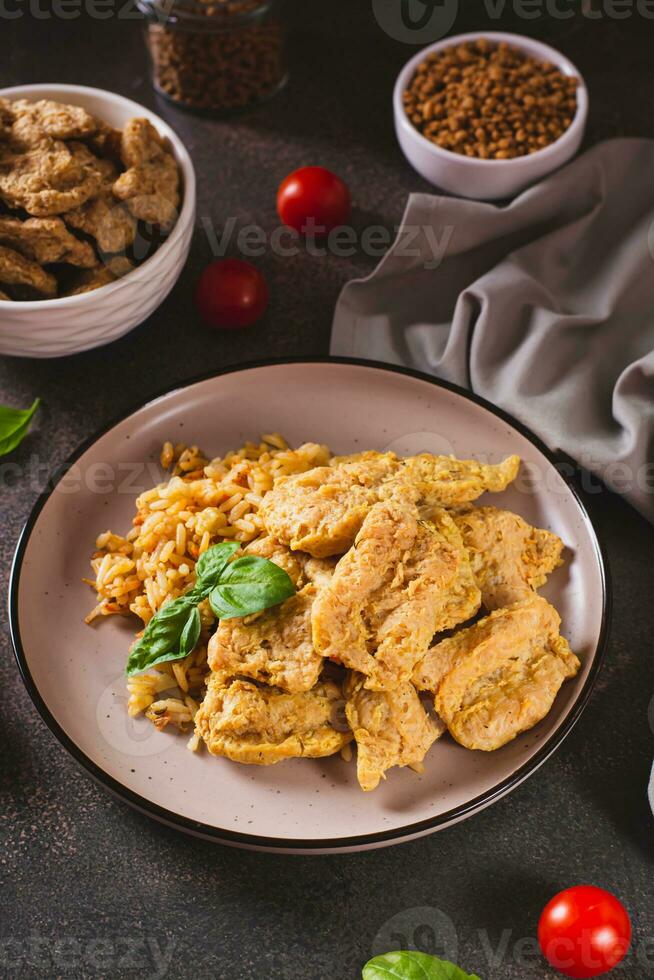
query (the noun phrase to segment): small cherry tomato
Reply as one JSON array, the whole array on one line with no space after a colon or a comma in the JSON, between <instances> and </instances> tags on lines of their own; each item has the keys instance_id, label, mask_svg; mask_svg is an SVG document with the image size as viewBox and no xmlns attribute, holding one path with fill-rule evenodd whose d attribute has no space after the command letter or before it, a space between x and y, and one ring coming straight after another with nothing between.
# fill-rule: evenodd
<instances>
[{"instance_id":1,"label":"small cherry tomato","mask_svg":"<svg viewBox=\"0 0 654 980\"><path fill-rule=\"evenodd\" d=\"M574 978L589 978L601 975L611 970L624 959L631 943L631 924L626 908L610 893L595 886L577 886L565 890L558 894L547 904L540 917L538 928L538 938L543 955L553 967L566 976Z\"/></svg>"},{"instance_id":2,"label":"small cherry tomato","mask_svg":"<svg viewBox=\"0 0 654 980\"><path fill-rule=\"evenodd\" d=\"M195 305L201 317L209 326L220 329L235 329L250 326L262 317L268 305L269 293L266 281L258 269L248 262L240 259L225 259L213 262L205 268L198 281L195 293Z\"/></svg>"},{"instance_id":3,"label":"small cherry tomato","mask_svg":"<svg viewBox=\"0 0 654 980\"><path fill-rule=\"evenodd\" d=\"M317 166L309 166L298 169L287 176L280 185L277 196L277 207L281 222L301 233L313 230L315 234L324 234L346 223L350 214L351 202L349 190L345 183L337 176L325 168Z\"/></svg>"}]
</instances>

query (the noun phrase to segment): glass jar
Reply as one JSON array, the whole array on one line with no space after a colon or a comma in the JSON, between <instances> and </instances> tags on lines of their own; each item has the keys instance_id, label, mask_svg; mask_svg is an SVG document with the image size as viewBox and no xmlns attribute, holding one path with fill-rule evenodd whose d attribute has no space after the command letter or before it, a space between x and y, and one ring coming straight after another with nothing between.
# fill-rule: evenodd
<instances>
[{"instance_id":1,"label":"glass jar","mask_svg":"<svg viewBox=\"0 0 654 980\"><path fill-rule=\"evenodd\" d=\"M150 57L153 85L163 96L186 109L212 114L221 114L240 110L269 99L286 83L284 31L280 9L282 0L138 0L138 7L145 16L146 43Z\"/></svg>"}]
</instances>

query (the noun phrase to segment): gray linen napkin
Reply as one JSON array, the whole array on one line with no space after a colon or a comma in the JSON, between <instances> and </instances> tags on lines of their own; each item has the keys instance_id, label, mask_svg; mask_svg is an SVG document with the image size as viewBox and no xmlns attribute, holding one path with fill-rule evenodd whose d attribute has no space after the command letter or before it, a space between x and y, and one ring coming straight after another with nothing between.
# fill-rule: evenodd
<instances>
[{"instance_id":1,"label":"gray linen napkin","mask_svg":"<svg viewBox=\"0 0 654 980\"><path fill-rule=\"evenodd\" d=\"M411 366L472 389L520 419L553 448L560 448L631 501L651 522L654 517L654 141L623 139L602 143L505 206L423 194L411 194L396 241L370 277L346 284L336 305L330 353L362 357Z\"/></svg>"}]
</instances>

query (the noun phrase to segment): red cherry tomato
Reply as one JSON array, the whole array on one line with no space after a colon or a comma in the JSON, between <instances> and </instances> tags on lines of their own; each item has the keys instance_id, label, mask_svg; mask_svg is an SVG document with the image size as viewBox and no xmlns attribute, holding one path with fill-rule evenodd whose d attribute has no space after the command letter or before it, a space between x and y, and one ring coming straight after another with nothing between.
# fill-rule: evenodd
<instances>
[{"instance_id":1,"label":"red cherry tomato","mask_svg":"<svg viewBox=\"0 0 654 980\"><path fill-rule=\"evenodd\" d=\"M351 202L349 190L344 182L337 176L325 168L317 166L302 167L291 173L282 182L277 193L277 207L281 221L299 232L311 231L312 227L317 234L323 234L346 223L350 214Z\"/></svg>"},{"instance_id":2,"label":"red cherry tomato","mask_svg":"<svg viewBox=\"0 0 654 980\"><path fill-rule=\"evenodd\" d=\"M565 976L576 978L596 977L611 970L624 959L631 941L631 923L626 909L611 893L593 886L576 886L563 891L555 896L546 906L539 920L538 937L543 954L550 964Z\"/></svg>"},{"instance_id":3,"label":"red cherry tomato","mask_svg":"<svg viewBox=\"0 0 654 980\"><path fill-rule=\"evenodd\" d=\"M202 318L209 326L220 329L236 329L249 326L259 320L267 308L269 297L269 290L266 282L259 270L246 261L238 259L226 259L213 262L203 270L197 285L195 295L195 305Z\"/></svg>"}]
</instances>

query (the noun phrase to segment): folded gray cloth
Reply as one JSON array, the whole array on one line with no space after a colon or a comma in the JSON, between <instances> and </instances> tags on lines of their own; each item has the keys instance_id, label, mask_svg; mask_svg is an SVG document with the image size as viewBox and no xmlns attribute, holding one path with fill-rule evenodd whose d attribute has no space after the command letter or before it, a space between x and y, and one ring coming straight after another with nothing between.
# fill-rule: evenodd
<instances>
[{"instance_id":1,"label":"folded gray cloth","mask_svg":"<svg viewBox=\"0 0 654 980\"><path fill-rule=\"evenodd\" d=\"M524 422L552 448L560 448L623 495L651 521L654 516L654 142L634 139L601 143L506 206L421 194L411 195L396 242L370 277L346 284L335 310L331 350L333 355L350 355L407 365L470 388Z\"/></svg>"}]
</instances>

